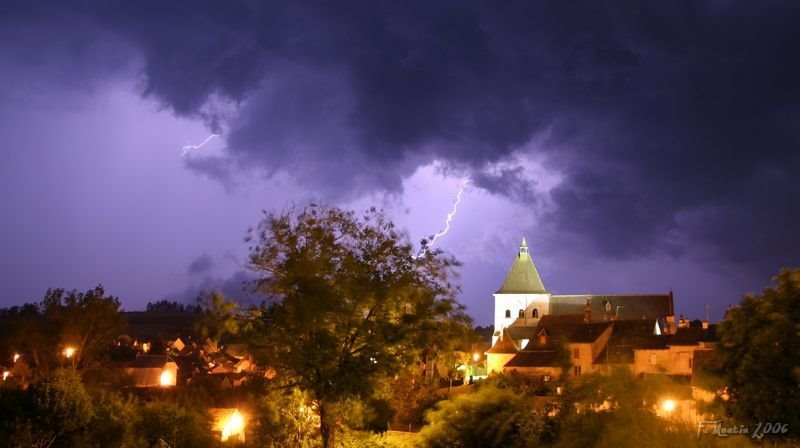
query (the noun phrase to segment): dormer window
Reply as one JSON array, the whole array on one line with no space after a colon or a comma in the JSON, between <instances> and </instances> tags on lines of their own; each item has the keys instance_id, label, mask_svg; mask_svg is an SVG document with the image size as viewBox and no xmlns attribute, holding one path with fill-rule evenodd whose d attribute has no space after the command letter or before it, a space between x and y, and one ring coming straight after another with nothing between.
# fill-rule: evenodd
<instances>
[{"instance_id":1,"label":"dormer window","mask_svg":"<svg viewBox=\"0 0 800 448\"><path fill-rule=\"evenodd\" d=\"M542 329L538 334L538 343L541 345L546 345L547 343L547 337L548 337L546 329Z\"/></svg>"}]
</instances>

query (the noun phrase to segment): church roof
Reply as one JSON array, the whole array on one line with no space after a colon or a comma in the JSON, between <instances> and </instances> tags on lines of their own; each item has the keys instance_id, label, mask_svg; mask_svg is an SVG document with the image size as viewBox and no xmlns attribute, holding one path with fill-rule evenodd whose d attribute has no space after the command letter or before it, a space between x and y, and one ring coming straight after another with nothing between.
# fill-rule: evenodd
<instances>
[{"instance_id":1,"label":"church roof","mask_svg":"<svg viewBox=\"0 0 800 448\"><path fill-rule=\"evenodd\" d=\"M674 314L673 299L671 292L664 294L613 294L551 295L549 313L554 315L565 314L583 314L588 299L591 306L593 321L611 320L615 314L618 320L644 320L661 319L666 316Z\"/></svg>"},{"instance_id":2,"label":"church roof","mask_svg":"<svg viewBox=\"0 0 800 448\"><path fill-rule=\"evenodd\" d=\"M547 292L529 253L527 244L524 237L522 241L517 257L514 261L504 282L501 287L496 293L545 293Z\"/></svg>"}]
</instances>

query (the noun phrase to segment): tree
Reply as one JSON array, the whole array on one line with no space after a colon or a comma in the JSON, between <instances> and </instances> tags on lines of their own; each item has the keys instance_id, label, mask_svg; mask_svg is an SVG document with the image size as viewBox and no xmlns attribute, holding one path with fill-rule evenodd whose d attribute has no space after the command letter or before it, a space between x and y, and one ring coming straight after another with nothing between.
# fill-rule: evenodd
<instances>
[{"instance_id":1,"label":"tree","mask_svg":"<svg viewBox=\"0 0 800 448\"><path fill-rule=\"evenodd\" d=\"M76 291L66 292L62 289L49 289L40 305L46 322L57 334L50 351L57 352L59 348L73 347L74 351L71 357L72 365L79 368L93 367L107 354L107 350L126 323L120 311L120 300L113 296L106 296L104 288L100 285L82 294Z\"/></svg>"},{"instance_id":2,"label":"tree","mask_svg":"<svg viewBox=\"0 0 800 448\"><path fill-rule=\"evenodd\" d=\"M124 396L116 392L108 391L104 389L99 389L92 392L94 415L89 425L83 445L98 447L132 447L139 441L135 439L134 427L139 419L138 404L132 396Z\"/></svg>"},{"instance_id":3,"label":"tree","mask_svg":"<svg viewBox=\"0 0 800 448\"><path fill-rule=\"evenodd\" d=\"M249 266L261 276L255 283L255 289L269 298L257 312L260 325L254 332L258 344L266 348L266 361L280 373L292 379L292 384L310 393L318 405L323 447L333 446L340 405L349 399L371 397L378 381L393 375L425 352L432 356L434 351L448 345L439 335L453 334L453 325L463 324L469 330L471 322L454 298L457 288L450 282L458 262L438 251L428 251L415 257L412 247L383 214L372 208L359 218L352 212L312 204L301 211L289 210L282 213L265 213L264 219L247 239L255 243L250 249Z\"/></svg>"},{"instance_id":4,"label":"tree","mask_svg":"<svg viewBox=\"0 0 800 448\"><path fill-rule=\"evenodd\" d=\"M189 406L183 406L177 403L166 401L153 401L142 407L139 412L139 418L133 427L140 438L146 440L152 447L154 443L167 442L171 447L200 448L214 445L210 418L205 412Z\"/></svg>"},{"instance_id":5,"label":"tree","mask_svg":"<svg viewBox=\"0 0 800 448\"><path fill-rule=\"evenodd\" d=\"M4 446L26 446L44 448L52 446L58 439L75 433L85 428L92 418L93 410L91 399L83 386L77 373L71 370L60 369L32 384L27 391L16 388L3 388L0 392L4 410L1 414L3 423L0 433L0 442L4 442Z\"/></svg>"},{"instance_id":6,"label":"tree","mask_svg":"<svg viewBox=\"0 0 800 448\"><path fill-rule=\"evenodd\" d=\"M790 432L776 436L796 438L800 435L800 393L800 269L784 269L773 280L775 286L765 288L761 295L746 295L739 306L729 310L719 328L720 352L723 358L723 371L733 393L729 406L734 417L753 427L760 422L786 423Z\"/></svg>"},{"instance_id":7,"label":"tree","mask_svg":"<svg viewBox=\"0 0 800 448\"><path fill-rule=\"evenodd\" d=\"M235 336L246 328L245 314L237 302L228 299L221 293L217 291L213 291L199 296L197 300L198 303L197 308L201 310L201 316L195 324L195 332L203 339L208 338L218 344L227 336Z\"/></svg>"},{"instance_id":8,"label":"tree","mask_svg":"<svg viewBox=\"0 0 800 448\"><path fill-rule=\"evenodd\" d=\"M504 389L491 385L486 385L471 393L461 394L451 399L440 402L435 409L427 415L428 424L420 433L422 445L430 448L445 447L515 447L538 446L538 436L541 426L541 419L534 414L532 406L526 398L510 389Z\"/></svg>"}]
</instances>

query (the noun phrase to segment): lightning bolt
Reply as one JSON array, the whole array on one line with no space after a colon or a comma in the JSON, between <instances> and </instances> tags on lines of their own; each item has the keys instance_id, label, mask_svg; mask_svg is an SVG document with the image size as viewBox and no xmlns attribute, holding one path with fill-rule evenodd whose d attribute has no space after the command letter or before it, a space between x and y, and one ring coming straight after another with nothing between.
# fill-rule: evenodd
<instances>
[{"instance_id":1,"label":"lightning bolt","mask_svg":"<svg viewBox=\"0 0 800 448\"><path fill-rule=\"evenodd\" d=\"M462 195L466 186L471 182L467 179L462 185L458 192L456 196L456 201L454 202L452 210L447 215L444 229L438 232L432 237L430 242L426 246L426 248L432 247L439 238L445 235L449 232L451 223L457 212L458 207L462 199Z\"/></svg>"},{"instance_id":2,"label":"lightning bolt","mask_svg":"<svg viewBox=\"0 0 800 448\"><path fill-rule=\"evenodd\" d=\"M190 151L194 149L198 149L202 147L207 143L214 138L219 137L219 135L217 134L211 134L203 141L197 145L188 144L184 146L183 145L181 156L183 157Z\"/></svg>"}]
</instances>

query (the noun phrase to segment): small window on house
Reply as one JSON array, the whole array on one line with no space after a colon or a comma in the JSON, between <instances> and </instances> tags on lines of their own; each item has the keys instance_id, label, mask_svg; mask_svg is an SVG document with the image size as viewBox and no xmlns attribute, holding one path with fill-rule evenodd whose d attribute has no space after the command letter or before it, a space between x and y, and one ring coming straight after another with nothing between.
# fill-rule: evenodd
<instances>
[{"instance_id":1,"label":"small window on house","mask_svg":"<svg viewBox=\"0 0 800 448\"><path fill-rule=\"evenodd\" d=\"M574 376L580 376L581 374L581 366L574 366Z\"/></svg>"},{"instance_id":2,"label":"small window on house","mask_svg":"<svg viewBox=\"0 0 800 448\"><path fill-rule=\"evenodd\" d=\"M511 312L508 308L505 312L505 316L506 318L510 318L511 316Z\"/></svg>"},{"instance_id":3,"label":"small window on house","mask_svg":"<svg viewBox=\"0 0 800 448\"><path fill-rule=\"evenodd\" d=\"M539 316L538 309L534 309L532 313L532 317L534 318L538 318Z\"/></svg>"},{"instance_id":4,"label":"small window on house","mask_svg":"<svg viewBox=\"0 0 800 448\"><path fill-rule=\"evenodd\" d=\"M653 353L654 354L650 354L650 364L653 365L657 365L657 355Z\"/></svg>"},{"instance_id":5,"label":"small window on house","mask_svg":"<svg viewBox=\"0 0 800 448\"><path fill-rule=\"evenodd\" d=\"M542 345L546 345L547 343L547 337L543 332L539 337L539 343Z\"/></svg>"},{"instance_id":6,"label":"small window on house","mask_svg":"<svg viewBox=\"0 0 800 448\"><path fill-rule=\"evenodd\" d=\"M573 351L573 359L580 359L580 349L578 348L574 348Z\"/></svg>"},{"instance_id":7,"label":"small window on house","mask_svg":"<svg viewBox=\"0 0 800 448\"><path fill-rule=\"evenodd\" d=\"M524 310L522 309L521 308L518 312L518 317L520 318L524 318L525 316Z\"/></svg>"}]
</instances>

